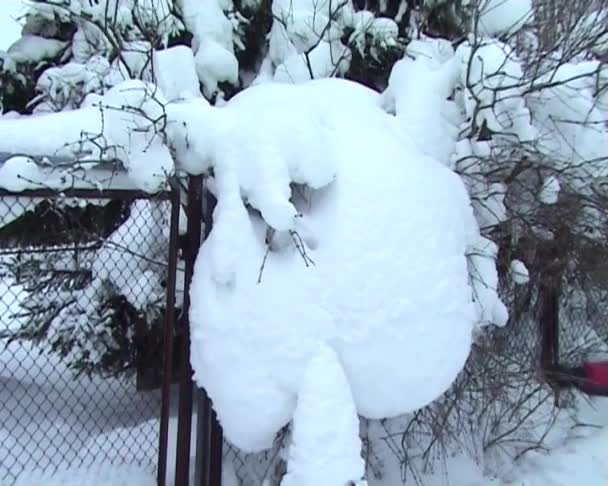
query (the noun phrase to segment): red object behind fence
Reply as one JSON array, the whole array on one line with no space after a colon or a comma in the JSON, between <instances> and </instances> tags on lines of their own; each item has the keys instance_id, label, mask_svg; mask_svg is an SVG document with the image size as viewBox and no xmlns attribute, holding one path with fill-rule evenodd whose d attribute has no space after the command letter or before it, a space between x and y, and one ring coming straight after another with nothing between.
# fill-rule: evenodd
<instances>
[{"instance_id":1,"label":"red object behind fence","mask_svg":"<svg viewBox=\"0 0 608 486\"><path fill-rule=\"evenodd\" d=\"M589 386L608 393L608 361L600 361L598 362L591 362L583 364L584 376Z\"/></svg>"},{"instance_id":2,"label":"red object behind fence","mask_svg":"<svg viewBox=\"0 0 608 486\"><path fill-rule=\"evenodd\" d=\"M573 368L568 368L558 367L558 373L554 380L557 385L561 387L569 387L573 386L585 393L589 395L593 395L608 396L608 360L604 361L588 362Z\"/></svg>"}]
</instances>

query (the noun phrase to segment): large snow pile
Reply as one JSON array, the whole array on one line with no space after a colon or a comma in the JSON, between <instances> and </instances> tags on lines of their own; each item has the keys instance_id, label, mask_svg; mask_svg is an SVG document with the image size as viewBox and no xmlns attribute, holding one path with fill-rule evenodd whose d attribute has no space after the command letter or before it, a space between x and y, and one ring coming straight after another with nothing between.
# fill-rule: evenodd
<instances>
[{"instance_id":1,"label":"large snow pile","mask_svg":"<svg viewBox=\"0 0 608 486\"><path fill-rule=\"evenodd\" d=\"M392 416L420 408L439 396L452 382L468 356L473 328L478 316L473 305L465 252L478 242L479 234L464 186L456 174L423 153L403 131L395 118L382 111L378 93L345 81L321 80L298 86L261 85L241 93L217 114L219 128L208 160L213 160L218 205L214 214L214 227L197 260L192 290L192 362L197 382L209 391L228 439L240 448L253 451L269 447L276 432L291 420L307 365L322 342L331 346L337 353L351 387L358 413L373 418ZM257 410L255 421L242 410ZM291 181L306 187L291 190Z\"/></svg>"}]
</instances>

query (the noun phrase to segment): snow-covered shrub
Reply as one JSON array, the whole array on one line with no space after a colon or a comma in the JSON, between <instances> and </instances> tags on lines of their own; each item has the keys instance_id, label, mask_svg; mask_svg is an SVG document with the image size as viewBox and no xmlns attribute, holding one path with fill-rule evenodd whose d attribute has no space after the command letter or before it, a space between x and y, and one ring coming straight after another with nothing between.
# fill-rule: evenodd
<instances>
[{"instance_id":1,"label":"snow-covered shrub","mask_svg":"<svg viewBox=\"0 0 608 486\"><path fill-rule=\"evenodd\" d=\"M528 411L550 412L550 397L531 365L529 348L494 344L520 332L514 325L534 326L541 287L578 263L585 246L599 244L606 224L607 108L602 22L589 21L606 13L606 2L576 2L576 18L552 24L547 3L524 0L389 1L365 8L359 2L171 0L73 0L68 2L36 1L25 28L44 49L34 57L25 39L3 59L12 80L36 63L35 92L20 108L38 113L36 117L3 116L0 120L0 152L33 156L9 159L0 169L0 184L17 188L51 180L62 188L73 168L50 169L39 161L56 154L85 165L104 160L125 169L136 187L154 193L176 169L208 176L218 202L211 236L202 248L193 288L192 357L197 380L209 390L229 440L247 450L263 450L292 418L295 444L313 442L319 430L302 435L302 423L311 411L297 407L302 392L325 393L307 378L310 362L322 355L344 373L345 425L358 413L372 419L415 413L393 419L410 445L411 419L433 433L423 456L432 456L443 436L458 437L465 424L483 425L483 433L466 435L479 454L533 433ZM92 277L79 291L90 293L102 304L115 297L145 308L151 295L131 294L116 274L92 266ZM289 471L300 471L303 463L319 459L301 454L296 444ZM487 334L483 325L504 325L510 314L512 327ZM149 269L135 258L129 261L145 279ZM242 409L265 409L253 422ZM108 238L100 253L116 260ZM345 81L316 79L341 76L375 89ZM148 233L162 243L151 217ZM27 131L48 134L34 144ZM115 232L116 236L134 224L128 220ZM329 345L337 360L318 350ZM351 476L356 461L345 460ZM68 314L83 314L76 304ZM335 402L319 403L335 411ZM434 400L432 407L412 412Z\"/></svg>"}]
</instances>

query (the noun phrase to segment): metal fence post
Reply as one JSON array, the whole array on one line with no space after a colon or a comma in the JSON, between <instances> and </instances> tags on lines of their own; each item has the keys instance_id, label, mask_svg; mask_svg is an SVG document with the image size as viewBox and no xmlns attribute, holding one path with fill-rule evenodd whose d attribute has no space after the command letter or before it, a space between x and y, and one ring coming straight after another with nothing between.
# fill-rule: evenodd
<instances>
[{"instance_id":1,"label":"metal fence post","mask_svg":"<svg viewBox=\"0 0 608 486\"><path fill-rule=\"evenodd\" d=\"M563 274L565 266L564 251L570 246L569 229L561 227L556 232L555 238L540 255L545 263L545 267L542 271L539 290L540 296L541 356L541 370L548 383L557 390L560 359L559 353L560 315L560 302Z\"/></svg>"},{"instance_id":2,"label":"metal fence post","mask_svg":"<svg viewBox=\"0 0 608 486\"><path fill-rule=\"evenodd\" d=\"M222 482L223 450L223 431L218 421L215 411L211 410L211 432L210 469L210 486L221 486Z\"/></svg>"},{"instance_id":3,"label":"metal fence post","mask_svg":"<svg viewBox=\"0 0 608 486\"><path fill-rule=\"evenodd\" d=\"M189 291L196 259L201 241L202 219L202 176L190 176L188 183L187 205L188 225L187 246L185 254L185 271L184 306L182 320L182 330L179 403L176 457L175 486L188 486L189 482L191 433L193 402L193 395L192 372L190 361L190 347L189 314L190 302Z\"/></svg>"},{"instance_id":4,"label":"metal fence post","mask_svg":"<svg viewBox=\"0 0 608 486\"><path fill-rule=\"evenodd\" d=\"M559 278L554 275L547 275L543 277L548 280L540 287L542 308L540 317L541 331L541 366L543 372L550 383L554 381L559 359L559 301L560 291Z\"/></svg>"},{"instance_id":5,"label":"metal fence post","mask_svg":"<svg viewBox=\"0 0 608 486\"><path fill-rule=\"evenodd\" d=\"M175 184L172 191L168 270L166 292L166 307L164 319L163 340L163 363L161 393L161 412L159 436L159 448L158 459L157 482L159 486L165 486L166 482L167 460L167 451L170 407L170 392L173 370L173 358L176 290L177 264L179 248L179 231L180 197L179 184Z\"/></svg>"}]
</instances>

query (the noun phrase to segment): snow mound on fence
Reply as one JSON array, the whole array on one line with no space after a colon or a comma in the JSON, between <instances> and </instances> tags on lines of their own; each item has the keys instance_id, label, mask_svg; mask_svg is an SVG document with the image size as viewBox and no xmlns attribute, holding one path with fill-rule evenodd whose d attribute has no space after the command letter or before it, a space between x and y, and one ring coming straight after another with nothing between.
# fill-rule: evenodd
<instances>
[{"instance_id":1,"label":"snow mound on fence","mask_svg":"<svg viewBox=\"0 0 608 486\"><path fill-rule=\"evenodd\" d=\"M220 113L213 142L213 156L217 205L212 233L201 249L191 290L192 362L197 383L208 390L228 439L243 450L256 451L270 447L276 432L292 419L306 367L321 343L329 344L336 352L347 376L358 413L371 418L390 417L423 407L447 390L467 359L477 312L473 304L465 252L479 241L479 234L465 188L457 175L419 149L397 121L381 109L377 93L345 81L321 80L297 86L261 85L238 94Z\"/></svg>"}]
</instances>

